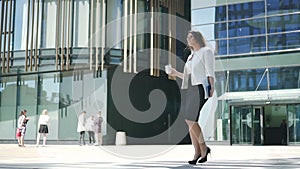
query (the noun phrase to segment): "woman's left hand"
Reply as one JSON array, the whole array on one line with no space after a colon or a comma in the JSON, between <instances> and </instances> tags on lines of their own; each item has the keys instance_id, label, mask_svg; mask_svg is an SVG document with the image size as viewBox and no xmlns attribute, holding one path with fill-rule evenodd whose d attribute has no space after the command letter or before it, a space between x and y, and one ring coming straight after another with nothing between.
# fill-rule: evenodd
<instances>
[{"instance_id":1,"label":"woman's left hand","mask_svg":"<svg viewBox=\"0 0 300 169\"><path fill-rule=\"evenodd\" d=\"M211 86L210 93L209 92L209 97L212 97L214 92L214 88L215 87Z\"/></svg>"}]
</instances>

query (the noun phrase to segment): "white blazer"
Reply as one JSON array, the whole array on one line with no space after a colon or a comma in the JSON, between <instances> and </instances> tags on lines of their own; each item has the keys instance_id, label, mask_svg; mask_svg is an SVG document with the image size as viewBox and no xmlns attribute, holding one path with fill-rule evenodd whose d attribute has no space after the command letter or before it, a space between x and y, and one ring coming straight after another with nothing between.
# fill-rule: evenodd
<instances>
[{"instance_id":1,"label":"white blazer","mask_svg":"<svg viewBox=\"0 0 300 169\"><path fill-rule=\"evenodd\" d=\"M215 70L215 61L214 54L213 50L208 47L203 47L197 51L192 52L190 56L188 58L186 63L185 63L183 75L183 79L181 88L183 89L187 89L188 87L189 75L191 75L191 83L193 86L196 85L203 84L203 87L206 88L207 85L208 87L208 82L207 77L210 76L214 78L215 80L214 68ZM205 93L205 98L208 98L208 94L206 90L206 89L204 89Z\"/></svg>"}]
</instances>

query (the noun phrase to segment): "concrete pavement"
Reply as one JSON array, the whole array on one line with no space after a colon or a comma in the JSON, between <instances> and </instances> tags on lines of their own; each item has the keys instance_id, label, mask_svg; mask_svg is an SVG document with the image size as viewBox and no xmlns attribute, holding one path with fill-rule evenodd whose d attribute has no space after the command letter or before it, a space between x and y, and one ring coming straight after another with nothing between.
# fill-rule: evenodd
<instances>
[{"instance_id":1,"label":"concrete pavement","mask_svg":"<svg viewBox=\"0 0 300 169\"><path fill-rule=\"evenodd\" d=\"M209 169L216 168L240 168L247 169L260 168L286 168L293 169L300 168L300 146L238 146L216 145L210 145L212 152L208 159L208 163L198 164L195 166L188 165L186 161L191 160L193 153L193 149L192 145L177 145L173 146L163 145L137 145L115 146L111 145L107 146L90 146L68 145L48 145L45 147L36 147L33 145L26 145L26 147L19 147L15 144L0 144L0 168L75 168L119 168L134 169L147 168L166 169L173 168L177 169L192 168L205 168Z\"/></svg>"}]
</instances>

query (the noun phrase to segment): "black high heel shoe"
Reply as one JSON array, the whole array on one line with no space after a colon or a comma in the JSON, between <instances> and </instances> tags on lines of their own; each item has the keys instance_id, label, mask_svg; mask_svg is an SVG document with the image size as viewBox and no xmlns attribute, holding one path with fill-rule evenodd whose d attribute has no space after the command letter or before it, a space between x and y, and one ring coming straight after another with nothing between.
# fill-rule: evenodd
<instances>
[{"instance_id":1,"label":"black high heel shoe","mask_svg":"<svg viewBox=\"0 0 300 169\"><path fill-rule=\"evenodd\" d=\"M194 160L193 160L187 162L192 165L196 165L196 164L198 160L201 156L201 154L199 154L197 158Z\"/></svg>"},{"instance_id":2,"label":"black high heel shoe","mask_svg":"<svg viewBox=\"0 0 300 169\"><path fill-rule=\"evenodd\" d=\"M203 163L207 161L207 157L210 152L211 154L211 150L208 146L207 149L205 157L201 158L198 162L199 163Z\"/></svg>"}]
</instances>

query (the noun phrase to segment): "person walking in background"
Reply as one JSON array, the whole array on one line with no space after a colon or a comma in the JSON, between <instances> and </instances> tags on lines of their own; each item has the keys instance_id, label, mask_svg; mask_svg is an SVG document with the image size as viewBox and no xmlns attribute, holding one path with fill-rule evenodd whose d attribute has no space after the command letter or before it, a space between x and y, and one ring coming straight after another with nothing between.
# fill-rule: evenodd
<instances>
[{"instance_id":1,"label":"person walking in background","mask_svg":"<svg viewBox=\"0 0 300 169\"><path fill-rule=\"evenodd\" d=\"M27 121L28 123L29 119L26 115L27 114L27 110L23 109L25 110L21 110L20 114L18 118L18 126L19 132L20 137L16 137L18 138L18 146L21 147L25 147L24 144L24 138L26 131Z\"/></svg>"},{"instance_id":2,"label":"person walking in background","mask_svg":"<svg viewBox=\"0 0 300 169\"><path fill-rule=\"evenodd\" d=\"M188 58L185 64L183 73L179 72L175 69L171 68L169 75L178 77L182 79L182 89L187 89L185 111L185 120L188 126L189 130L189 134L193 145L195 150L193 160L187 162L194 165L198 162L203 163L207 161L207 155L212 151L206 144L204 139L202 130L198 122L200 111L208 98L212 96L214 91L214 83L215 79L214 70L214 52L208 47L206 45L205 39L201 33L197 31L189 31L187 38L188 45L191 50L191 54ZM199 157L201 159L198 161Z\"/></svg>"},{"instance_id":3,"label":"person walking in background","mask_svg":"<svg viewBox=\"0 0 300 169\"><path fill-rule=\"evenodd\" d=\"M102 130L101 126L102 126L103 119L101 115L101 111L100 110L97 114L97 115L94 121L95 127L96 143L95 145L102 145Z\"/></svg>"},{"instance_id":4,"label":"person walking in background","mask_svg":"<svg viewBox=\"0 0 300 169\"><path fill-rule=\"evenodd\" d=\"M286 119L283 119L280 126L281 134L281 142L283 145L287 145L287 124Z\"/></svg>"},{"instance_id":5,"label":"person walking in background","mask_svg":"<svg viewBox=\"0 0 300 169\"><path fill-rule=\"evenodd\" d=\"M85 120L86 111L83 111L78 117L78 118L77 132L81 133L80 134L79 145L82 146L80 145L85 145L85 131L86 131L85 127L86 119Z\"/></svg>"},{"instance_id":6,"label":"person walking in background","mask_svg":"<svg viewBox=\"0 0 300 169\"><path fill-rule=\"evenodd\" d=\"M86 121L86 130L88 133L89 139L89 143L90 145L94 145L95 143L95 134L94 130L95 131L94 117L92 114Z\"/></svg>"},{"instance_id":7,"label":"person walking in background","mask_svg":"<svg viewBox=\"0 0 300 169\"><path fill-rule=\"evenodd\" d=\"M40 137L42 134L43 138L43 146L47 145L46 144L47 134L49 133L48 124L50 117L49 117L47 109L46 109L42 111L42 113L39 118L38 125L39 128L37 136L36 145L37 146L39 146Z\"/></svg>"}]
</instances>

